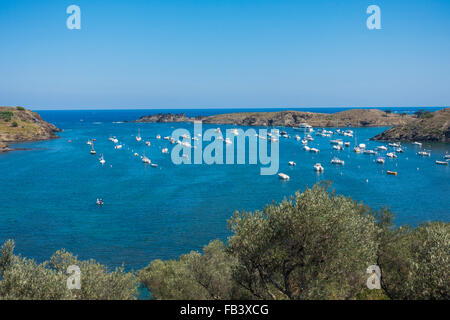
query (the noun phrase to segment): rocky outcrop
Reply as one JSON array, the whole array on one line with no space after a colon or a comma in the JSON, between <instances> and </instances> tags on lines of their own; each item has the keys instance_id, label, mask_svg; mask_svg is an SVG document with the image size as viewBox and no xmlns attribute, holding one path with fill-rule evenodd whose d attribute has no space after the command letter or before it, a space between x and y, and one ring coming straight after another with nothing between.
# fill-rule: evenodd
<instances>
[{"instance_id":1,"label":"rocky outcrop","mask_svg":"<svg viewBox=\"0 0 450 320\"><path fill-rule=\"evenodd\" d=\"M200 120L204 118L202 117L187 117L185 113L177 114L168 113L162 114L164 113L157 113L159 114L144 116L134 122L140 122L161 123L165 123L186 122L192 122L195 120Z\"/></svg>"},{"instance_id":2,"label":"rocky outcrop","mask_svg":"<svg viewBox=\"0 0 450 320\"><path fill-rule=\"evenodd\" d=\"M405 124L395 126L374 137L373 140L388 141L400 141L411 142L415 141L430 142L441 142L450 143L450 108L440 110L431 113L427 113Z\"/></svg>"},{"instance_id":3,"label":"rocky outcrop","mask_svg":"<svg viewBox=\"0 0 450 320\"><path fill-rule=\"evenodd\" d=\"M160 114L141 117L137 122L191 122L195 120L201 120L205 123L216 124L231 124L243 126L280 126L295 127L305 122L315 127L324 127L345 126L349 124L353 127L386 126L391 126L399 124L403 124L413 119L413 115L405 115L390 113L375 109L353 109L331 114L294 111L264 112L252 112L236 113L220 114L207 117L195 117L197 118L188 117L184 114Z\"/></svg>"},{"instance_id":4,"label":"rocky outcrop","mask_svg":"<svg viewBox=\"0 0 450 320\"><path fill-rule=\"evenodd\" d=\"M9 151L6 143L15 143L19 142L44 140L58 138L55 133L61 131L60 129L42 119L39 114L21 107L0 107L0 151Z\"/></svg>"}]
</instances>

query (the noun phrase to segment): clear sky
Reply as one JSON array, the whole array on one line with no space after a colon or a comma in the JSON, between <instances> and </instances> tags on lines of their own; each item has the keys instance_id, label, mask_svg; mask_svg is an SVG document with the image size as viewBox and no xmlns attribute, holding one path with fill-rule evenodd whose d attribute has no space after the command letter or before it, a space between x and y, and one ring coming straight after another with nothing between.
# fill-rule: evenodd
<instances>
[{"instance_id":1,"label":"clear sky","mask_svg":"<svg viewBox=\"0 0 450 320\"><path fill-rule=\"evenodd\" d=\"M266 107L450 106L450 0L373 0L369 1L349 0L334 1L238 0L144 0L111 1L101 0L0 0L0 105L20 105L36 109L183 108ZM66 7L76 3L81 9L81 30L69 30L66 26ZM373 3L381 8L381 30L368 30L366 26L366 9Z\"/></svg>"}]
</instances>

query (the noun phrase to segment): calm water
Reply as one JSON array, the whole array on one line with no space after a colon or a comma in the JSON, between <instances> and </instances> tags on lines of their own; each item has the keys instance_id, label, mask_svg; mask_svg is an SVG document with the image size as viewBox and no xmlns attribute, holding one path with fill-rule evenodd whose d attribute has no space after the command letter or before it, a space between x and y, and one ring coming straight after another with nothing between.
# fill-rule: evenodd
<instances>
[{"instance_id":1,"label":"calm water","mask_svg":"<svg viewBox=\"0 0 450 320\"><path fill-rule=\"evenodd\" d=\"M278 201L321 180L331 180L337 192L362 201L375 208L389 206L396 215L397 224L407 223L413 225L430 220L450 221L450 167L435 165L450 149L448 144L424 144L424 148L431 150L431 157L422 158L416 155L420 147L404 143L405 152L396 159L387 159L384 165L375 163L376 156L352 153L354 139L338 136L352 143L352 147L340 152L333 150L328 138L313 135L314 141L308 144L321 150L317 155L303 151L301 143L293 139L296 132L286 128L292 139L280 139L280 170L291 177L290 182L280 182L276 176L260 176L260 165L173 165L169 156L161 153L162 148L171 146L165 139L157 140L155 135L169 136L176 127L192 128L192 124L154 124L112 123L116 121L135 119L151 112L143 110L111 111L41 111L42 117L62 128L61 139L17 145L32 151L18 151L0 155L0 243L10 238L16 239L16 251L23 255L43 261L60 248L65 248L83 259L93 258L111 267L124 263L127 269L144 267L154 258L168 259L200 248L215 238L225 239L229 234L225 221L237 210L257 210L273 200ZM386 128L354 128L359 143L365 143L372 149L383 144L367 140ZM98 153L103 153L106 161L104 166L99 165L98 156L91 156L86 140L96 138L95 147ZM158 168L145 167L132 151L145 154L154 162L159 164ZM231 111L227 110L183 110L189 115L204 115ZM124 145L123 150L115 150L108 138L114 134ZM335 154L345 162L345 166L334 166L329 163ZM134 140L139 127L143 141L151 141L151 148ZM312 168L317 161L325 167L324 174L316 174ZM103 198L106 204L100 208L94 203L97 197ZM387 176L386 170L398 170L399 176ZM335 112L335 109L314 109L323 112ZM297 163L296 167L287 166L290 159ZM231 126L220 126L223 132ZM218 126L204 125L204 129ZM405 108L400 112L414 110Z\"/></svg>"}]
</instances>

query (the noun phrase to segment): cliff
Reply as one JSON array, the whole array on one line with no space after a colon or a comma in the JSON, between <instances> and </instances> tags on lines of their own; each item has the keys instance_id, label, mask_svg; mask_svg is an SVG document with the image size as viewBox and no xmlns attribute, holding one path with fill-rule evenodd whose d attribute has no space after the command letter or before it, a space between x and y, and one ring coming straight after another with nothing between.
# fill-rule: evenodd
<instances>
[{"instance_id":1,"label":"cliff","mask_svg":"<svg viewBox=\"0 0 450 320\"><path fill-rule=\"evenodd\" d=\"M397 125L374 137L372 140L391 141L418 141L441 142L450 143L450 108L446 108L438 111L426 113L421 116L414 119L405 124Z\"/></svg>"},{"instance_id":2,"label":"cliff","mask_svg":"<svg viewBox=\"0 0 450 320\"><path fill-rule=\"evenodd\" d=\"M55 132L62 131L53 125L43 120L39 114L21 107L0 107L0 152L9 151L7 143L13 143L29 141L36 141L57 138Z\"/></svg>"}]
</instances>

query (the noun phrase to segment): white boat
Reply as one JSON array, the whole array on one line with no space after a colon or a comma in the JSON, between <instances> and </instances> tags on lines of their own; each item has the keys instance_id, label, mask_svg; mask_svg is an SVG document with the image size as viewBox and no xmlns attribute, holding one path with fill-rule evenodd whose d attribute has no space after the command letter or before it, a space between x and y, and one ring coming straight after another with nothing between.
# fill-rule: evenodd
<instances>
[{"instance_id":1,"label":"white boat","mask_svg":"<svg viewBox=\"0 0 450 320\"><path fill-rule=\"evenodd\" d=\"M347 147L350 147L350 142L346 142L343 144Z\"/></svg>"},{"instance_id":2,"label":"white boat","mask_svg":"<svg viewBox=\"0 0 450 320\"><path fill-rule=\"evenodd\" d=\"M396 143L389 143L389 146L394 147L400 147L400 144Z\"/></svg>"},{"instance_id":3,"label":"white boat","mask_svg":"<svg viewBox=\"0 0 450 320\"><path fill-rule=\"evenodd\" d=\"M385 159L382 157L378 157L380 158L377 158L376 162L382 164L383 164L385 163Z\"/></svg>"},{"instance_id":4,"label":"white boat","mask_svg":"<svg viewBox=\"0 0 450 320\"><path fill-rule=\"evenodd\" d=\"M357 147L354 147L353 151L356 153L360 153L361 151L361 149L360 148L356 146Z\"/></svg>"},{"instance_id":5,"label":"white boat","mask_svg":"<svg viewBox=\"0 0 450 320\"><path fill-rule=\"evenodd\" d=\"M295 135L295 139L298 141L302 140L300 139L302 138L298 135Z\"/></svg>"},{"instance_id":6,"label":"white boat","mask_svg":"<svg viewBox=\"0 0 450 320\"><path fill-rule=\"evenodd\" d=\"M363 150L365 151L362 153L367 154L373 155L378 153L376 151L367 149L368 150Z\"/></svg>"},{"instance_id":7,"label":"white boat","mask_svg":"<svg viewBox=\"0 0 450 320\"><path fill-rule=\"evenodd\" d=\"M228 138L226 138L225 141L226 144L232 144L232 141Z\"/></svg>"},{"instance_id":8,"label":"white boat","mask_svg":"<svg viewBox=\"0 0 450 320\"><path fill-rule=\"evenodd\" d=\"M333 149L341 151L339 150L343 150L343 147L340 145L333 145Z\"/></svg>"},{"instance_id":9,"label":"white boat","mask_svg":"<svg viewBox=\"0 0 450 320\"><path fill-rule=\"evenodd\" d=\"M296 166L296 163L293 161L289 161L289 166Z\"/></svg>"},{"instance_id":10,"label":"white boat","mask_svg":"<svg viewBox=\"0 0 450 320\"><path fill-rule=\"evenodd\" d=\"M92 141L88 140L86 143L86 144L91 145L92 145Z\"/></svg>"},{"instance_id":11,"label":"white boat","mask_svg":"<svg viewBox=\"0 0 450 320\"><path fill-rule=\"evenodd\" d=\"M115 149L122 149L122 145L117 145L116 144Z\"/></svg>"},{"instance_id":12,"label":"white boat","mask_svg":"<svg viewBox=\"0 0 450 320\"><path fill-rule=\"evenodd\" d=\"M377 150L381 150L385 151L389 149L385 146L379 146L378 145Z\"/></svg>"},{"instance_id":13,"label":"white boat","mask_svg":"<svg viewBox=\"0 0 450 320\"><path fill-rule=\"evenodd\" d=\"M163 154L167 154L168 152L168 148L163 148L162 151Z\"/></svg>"},{"instance_id":14,"label":"white boat","mask_svg":"<svg viewBox=\"0 0 450 320\"><path fill-rule=\"evenodd\" d=\"M137 157L140 155L138 153L134 153L134 156Z\"/></svg>"},{"instance_id":15,"label":"white boat","mask_svg":"<svg viewBox=\"0 0 450 320\"><path fill-rule=\"evenodd\" d=\"M138 135L136 137L136 141L140 142L142 139L140 135L140 129L138 129Z\"/></svg>"},{"instance_id":16,"label":"white boat","mask_svg":"<svg viewBox=\"0 0 450 320\"><path fill-rule=\"evenodd\" d=\"M344 161L339 159L339 158L336 157L332 159L331 162L333 164L344 165Z\"/></svg>"},{"instance_id":17,"label":"white boat","mask_svg":"<svg viewBox=\"0 0 450 320\"><path fill-rule=\"evenodd\" d=\"M302 139L302 144L305 145L309 142L305 139L303 141Z\"/></svg>"},{"instance_id":18,"label":"white boat","mask_svg":"<svg viewBox=\"0 0 450 320\"><path fill-rule=\"evenodd\" d=\"M403 153L404 152L402 148L398 147L400 148L396 148L395 151L399 153Z\"/></svg>"},{"instance_id":19,"label":"white boat","mask_svg":"<svg viewBox=\"0 0 450 320\"><path fill-rule=\"evenodd\" d=\"M112 141L115 143L118 143L118 139L114 138Z\"/></svg>"},{"instance_id":20,"label":"white boat","mask_svg":"<svg viewBox=\"0 0 450 320\"><path fill-rule=\"evenodd\" d=\"M428 158L431 154L428 152L424 151L420 151L419 153L418 151L418 155L423 156L428 156Z\"/></svg>"},{"instance_id":21,"label":"white boat","mask_svg":"<svg viewBox=\"0 0 450 320\"><path fill-rule=\"evenodd\" d=\"M330 140L330 144L338 145L342 145L343 144L342 140L338 139L336 140Z\"/></svg>"},{"instance_id":22,"label":"white boat","mask_svg":"<svg viewBox=\"0 0 450 320\"><path fill-rule=\"evenodd\" d=\"M446 155L445 154L444 159L450 159L450 155Z\"/></svg>"},{"instance_id":23,"label":"white boat","mask_svg":"<svg viewBox=\"0 0 450 320\"><path fill-rule=\"evenodd\" d=\"M310 151L311 148L308 146L306 145L302 148L306 151Z\"/></svg>"},{"instance_id":24,"label":"white boat","mask_svg":"<svg viewBox=\"0 0 450 320\"><path fill-rule=\"evenodd\" d=\"M314 141L314 138L309 134L306 135L306 140L310 141Z\"/></svg>"},{"instance_id":25,"label":"white boat","mask_svg":"<svg viewBox=\"0 0 450 320\"><path fill-rule=\"evenodd\" d=\"M412 144L420 146L422 146L422 143L418 142L413 142Z\"/></svg>"},{"instance_id":26,"label":"white boat","mask_svg":"<svg viewBox=\"0 0 450 320\"><path fill-rule=\"evenodd\" d=\"M361 143L360 145L359 143L359 148L361 149L365 149L366 148L366 144Z\"/></svg>"},{"instance_id":27,"label":"white boat","mask_svg":"<svg viewBox=\"0 0 450 320\"><path fill-rule=\"evenodd\" d=\"M151 167L158 167L158 165L154 163L153 164L152 162Z\"/></svg>"},{"instance_id":28,"label":"white boat","mask_svg":"<svg viewBox=\"0 0 450 320\"><path fill-rule=\"evenodd\" d=\"M99 160L99 162L103 165L104 165L106 161L105 162L104 158L102 154Z\"/></svg>"},{"instance_id":29,"label":"white boat","mask_svg":"<svg viewBox=\"0 0 450 320\"><path fill-rule=\"evenodd\" d=\"M319 149L315 148L310 148L310 150L309 151L314 153L318 153L321 151Z\"/></svg>"},{"instance_id":30,"label":"white boat","mask_svg":"<svg viewBox=\"0 0 450 320\"><path fill-rule=\"evenodd\" d=\"M158 140L162 138L161 137L159 134L156 136L156 140L157 138Z\"/></svg>"},{"instance_id":31,"label":"white boat","mask_svg":"<svg viewBox=\"0 0 450 320\"><path fill-rule=\"evenodd\" d=\"M294 129L297 130L305 132L312 132L313 130L312 126L308 125L310 124L305 123L301 123L297 128Z\"/></svg>"},{"instance_id":32,"label":"white boat","mask_svg":"<svg viewBox=\"0 0 450 320\"><path fill-rule=\"evenodd\" d=\"M289 176L283 173L279 173L278 176L281 180L283 180L287 181L291 178Z\"/></svg>"},{"instance_id":33,"label":"white boat","mask_svg":"<svg viewBox=\"0 0 450 320\"><path fill-rule=\"evenodd\" d=\"M441 165L448 165L448 162L446 161L442 161L436 160L436 164Z\"/></svg>"},{"instance_id":34,"label":"white boat","mask_svg":"<svg viewBox=\"0 0 450 320\"><path fill-rule=\"evenodd\" d=\"M397 157L396 153L392 152L388 153L385 155L390 158L397 158Z\"/></svg>"},{"instance_id":35,"label":"white boat","mask_svg":"<svg viewBox=\"0 0 450 320\"><path fill-rule=\"evenodd\" d=\"M96 151L95 151L93 143L91 143L91 152L90 150L91 155L95 155L96 153Z\"/></svg>"},{"instance_id":36,"label":"white boat","mask_svg":"<svg viewBox=\"0 0 450 320\"><path fill-rule=\"evenodd\" d=\"M324 169L320 163L316 163L314 166L314 170L318 172L323 172L324 170Z\"/></svg>"},{"instance_id":37,"label":"white boat","mask_svg":"<svg viewBox=\"0 0 450 320\"><path fill-rule=\"evenodd\" d=\"M151 160L147 157L144 155L143 157L142 155L142 159L141 157L143 163L146 164L151 164Z\"/></svg>"},{"instance_id":38,"label":"white boat","mask_svg":"<svg viewBox=\"0 0 450 320\"><path fill-rule=\"evenodd\" d=\"M145 142L147 146L150 146L151 145L150 141L147 141Z\"/></svg>"}]
</instances>

